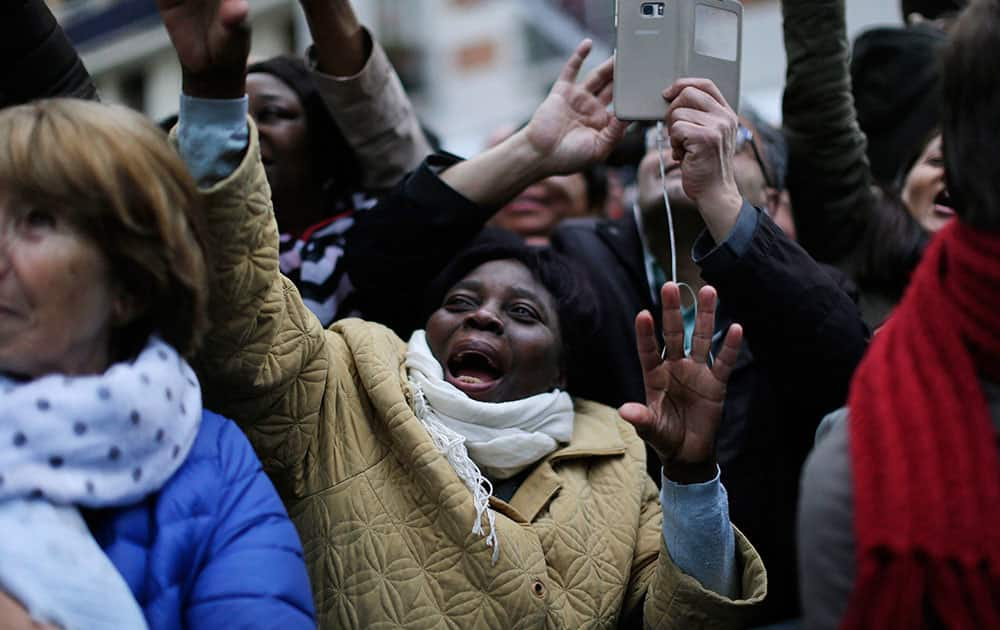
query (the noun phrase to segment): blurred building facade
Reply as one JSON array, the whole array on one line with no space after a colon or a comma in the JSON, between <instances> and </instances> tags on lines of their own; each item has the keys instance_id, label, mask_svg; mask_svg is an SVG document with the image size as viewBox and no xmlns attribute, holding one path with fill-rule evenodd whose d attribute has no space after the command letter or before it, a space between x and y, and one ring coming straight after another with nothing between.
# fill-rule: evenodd
<instances>
[{"instance_id":1,"label":"blurred building facade","mask_svg":"<svg viewBox=\"0 0 1000 630\"><path fill-rule=\"evenodd\" d=\"M613 48L613 0L353 0L356 11L391 55L426 125L441 135L445 148L464 155L477 151L493 128L525 120L543 97L569 52L585 35L596 39L592 63L609 56ZM157 119L176 113L181 74L152 0L49 0L94 77L104 100L125 103ZM744 0L743 99L773 120L778 120L785 65L778 0ZM250 0L253 29L252 57L261 58L285 52L301 52L311 41L296 0ZM898 0L847 0L849 29L853 34L873 24L899 24Z\"/></svg>"}]
</instances>

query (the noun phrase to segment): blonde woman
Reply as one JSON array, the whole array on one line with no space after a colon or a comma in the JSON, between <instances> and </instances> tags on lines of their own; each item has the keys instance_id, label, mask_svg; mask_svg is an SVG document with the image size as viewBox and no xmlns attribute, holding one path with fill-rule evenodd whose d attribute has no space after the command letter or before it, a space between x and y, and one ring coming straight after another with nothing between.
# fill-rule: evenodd
<instances>
[{"instance_id":1,"label":"blonde woman","mask_svg":"<svg viewBox=\"0 0 1000 630\"><path fill-rule=\"evenodd\" d=\"M199 348L207 328L208 274L199 226L200 196L179 157L156 127L130 110L77 100L47 100L0 111L0 293L0 531L0 597L4 622L30 619L66 628L126 628L313 627L312 604L298 536L245 438L233 423L203 408L200 383L185 358Z\"/></svg>"}]
</instances>

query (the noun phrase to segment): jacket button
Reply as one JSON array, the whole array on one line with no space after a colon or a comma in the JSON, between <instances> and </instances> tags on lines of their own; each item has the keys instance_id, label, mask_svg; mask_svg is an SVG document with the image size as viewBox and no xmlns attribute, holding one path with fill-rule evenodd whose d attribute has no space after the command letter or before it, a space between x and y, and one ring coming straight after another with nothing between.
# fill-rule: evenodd
<instances>
[{"instance_id":1,"label":"jacket button","mask_svg":"<svg viewBox=\"0 0 1000 630\"><path fill-rule=\"evenodd\" d=\"M539 580L535 580L532 585L532 589L535 596L541 598L545 597L546 589L543 583Z\"/></svg>"}]
</instances>

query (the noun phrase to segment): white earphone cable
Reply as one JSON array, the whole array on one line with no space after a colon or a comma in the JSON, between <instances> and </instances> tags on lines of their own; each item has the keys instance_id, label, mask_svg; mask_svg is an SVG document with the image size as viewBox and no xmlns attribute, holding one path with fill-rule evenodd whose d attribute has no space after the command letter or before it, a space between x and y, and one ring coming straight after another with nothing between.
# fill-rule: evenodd
<instances>
[{"instance_id":1,"label":"white earphone cable","mask_svg":"<svg viewBox=\"0 0 1000 630\"><path fill-rule=\"evenodd\" d=\"M656 136L661 188L668 226L671 267L671 281L680 288L688 291L692 298L695 311L695 318L697 318L697 295L691 286L678 280L677 267L676 237L671 205L670 204L666 181L666 167L663 155L664 145L664 123L660 120L657 124L657 132ZM714 361L714 357L710 350L708 360L710 366ZM666 358L666 345L665 342L661 358ZM690 356L690 350L685 347L685 356Z\"/></svg>"}]
</instances>

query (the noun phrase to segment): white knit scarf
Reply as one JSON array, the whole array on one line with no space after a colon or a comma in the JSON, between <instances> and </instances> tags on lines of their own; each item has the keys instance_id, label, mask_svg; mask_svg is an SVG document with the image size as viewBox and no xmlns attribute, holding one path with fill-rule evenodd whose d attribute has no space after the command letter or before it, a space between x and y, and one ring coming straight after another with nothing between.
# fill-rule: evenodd
<instances>
[{"instance_id":1,"label":"white knit scarf","mask_svg":"<svg viewBox=\"0 0 1000 630\"><path fill-rule=\"evenodd\" d=\"M53 375L22 383L0 376L0 520L4 534L0 539L0 589L16 597L35 618L69 628L145 628L145 621L127 585L89 533L75 506L103 508L129 506L158 491L184 462L197 436L202 414L200 386L192 369L172 347L153 337L134 363L117 363L102 375L75 377Z\"/></svg>"},{"instance_id":2,"label":"white knit scarf","mask_svg":"<svg viewBox=\"0 0 1000 630\"><path fill-rule=\"evenodd\" d=\"M472 533L486 536L486 543L493 548L493 564L498 560L499 548L495 528L495 513L487 508L493 487L482 472L496 479L507 479L525 470L571 440L574 422L573 402L569 394L557 390L520 400L497 403L477 402L445 380L443 370L427 344L425 331L415 331L409 342L405 363L410 383L415 392L415 413L427 430L439 451L443 453L472 494L477 514ZM482 520L485 513L490 529L488 536L483 529Z\"/></svg>"}]
</instances>

